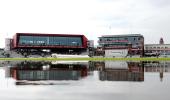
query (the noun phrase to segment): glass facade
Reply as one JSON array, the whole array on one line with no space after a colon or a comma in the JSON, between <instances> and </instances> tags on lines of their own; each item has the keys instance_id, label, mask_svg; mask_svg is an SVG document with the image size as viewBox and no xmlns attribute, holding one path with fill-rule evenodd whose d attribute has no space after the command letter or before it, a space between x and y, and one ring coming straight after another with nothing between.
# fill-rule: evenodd
<instances>
[{"instance_id":1,"label":"glass facade","mask_svg":"<svg viewBox=\"0 0 170 100\"><path fill-rule=\"evenodd\" d=\"M19 36L19 45L35 46L82 46L82 37L72 37L56 36Z\"/></svg>"},{"instance_id":2,"label":"glass facade","mask_svg":"<svg viewBox=\"0 0 170 100\"><path fill-rule=\"evenodd\" d=\"M46 71L38 70L19 70L17 71L18 73L18 80L78 80L79 78L80 76L81 78L81 71L69 71L65 70L67 71L63 70L50 70Z\"/></svg>"}]
</instances>

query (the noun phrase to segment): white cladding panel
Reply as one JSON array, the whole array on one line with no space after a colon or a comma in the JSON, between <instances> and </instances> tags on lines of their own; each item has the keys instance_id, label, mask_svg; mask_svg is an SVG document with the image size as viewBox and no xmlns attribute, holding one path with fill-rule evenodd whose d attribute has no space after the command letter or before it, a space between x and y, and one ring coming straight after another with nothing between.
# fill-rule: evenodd
<instances>
[{"instance_id":1,"label":"white cladding panel","mask_svg":"<svg viewBox=\"0 0 170 100\"><path fill-rule=\"evenodd\" d=\"M117 69L128 69L128 65L127 62L123 61L114 61L116 62L112 61L105 61L105 68L108 69L106 68Z\"/></svg>"},{"instance_id":2,"label":"white cladding panel","mask_svg":"<svg viewBox=\"0 0 170 100\"><path fill-rule=\"evenodd\" d=\"M128 49L116 49L112 50L105 50L105 57L126 57L128 53Z\"/></svg>"},{"instance_id":3,"label":"white cladding panel","mask_svg":"<svg viewBox=\"0 0 170 100\"><path fill-rule=\"evenodd\" d=\"M11 48L11 39L7 38L5 40L5 51L9 51Z\"/></svg>"}]
</instances>

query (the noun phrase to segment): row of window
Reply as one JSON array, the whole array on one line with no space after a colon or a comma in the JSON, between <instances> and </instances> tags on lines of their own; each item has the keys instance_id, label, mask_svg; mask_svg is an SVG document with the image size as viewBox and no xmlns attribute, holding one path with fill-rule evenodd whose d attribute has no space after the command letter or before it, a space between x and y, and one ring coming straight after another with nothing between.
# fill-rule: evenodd
<instances>
[{"instance_id":1,"label":"row of window","mask_svg":"<svg viewBox=\"0 0 170 100\"><path fill-rule=\"evenodd\" d=\"M170 54L170 52L168 51L161 50L157 50L151 51L153 50L147 50L149 51L145 51L145 53L153 53L151 52L163 53Z\"/></svg>"},{"instance_id":2,"label":"row of window","mask_svg":"<svg viewBox=\"0 0 170 100\"><path fill-rule=\"evenodd\" d=\"M107 47L118 46L129 46L129 44L127 43L101 43L100 45L103 47ZM138 43L135 43L131 45L133 46L131 47L136 48L142 48L143 45Z\"/></svg>"},{"instance_id":3,"label":"row of window","mask_svg":"<svg viewBox=\"0 0 170 100\"><path fill-rule=\"evenodd\" d=\"M37 46L44 45L57 45L61 46L59 45L64 46L82 46L82 38L80 37L56 37L40 36L20 36L19 40L19 44L22 45L37 45L35 46L39 45Z\"/></svg>"},{"instance_id":4,"label":"row of window","mask_svg":"<svg viewBox=\"0 0 170 100\"><path fill-rule=\"evenodd\" d=\"M146 49L168 49L168 47L146 47Z\"/></svg>"},{"instance_id":5,"label":"row of window","mask_svg":"<svg viewBox=\"0 0 170 100\"><path fill-rule=\"evenodd\" d=\"M122 40L135 41L139 41L143 38L139 37L110 37L104 38L102 37L98 40L101 41L111 41L118 40Z\"/></svg>"},{"instance_id":6,"label":"row of window","mask_svg":"<svg viewBox=\"0 0 170 100\"><path fill-rule=\"evenodd\" d=\"M108 44L102 46L106 47L119 46L128 46L128 44L122 44L116 45L112 44L114 45Z\"/></svg>"},{"instance_id":7,"label":"row of window","mask_svg":"<svg viewBox=\"0 0 170 100\"><path fill-rule=\"evenodd\" d=\"M119 45L128 45L129 43L130 42L106 42L108 43L103 42L98 44L102 45L106 44ZM143 44L138 42L133 42L132 44L131 42L130 44L140 46Z\"/></svg>"},{"instance_id":8,"label":"row of window","mask_svg":"<svg viewBox=\"0 0 170 100\"><path fill-rule=\"evenodd\" d=\"M100 45L128 45L128 43L124 43L123 41L123 43L119 42L113 42L111 43L100 43Z\"/></svg>"},{"instance_id":9,"label":"row of window","mask_svg":"<svg viewBox=\"0 0 170 100\"><path fill-rule=\"evenodd\" d=\"M80 72L72 71L18 71L18 75L19 79L29 79L27 80L31 79L29 80L35 79L33 80L48 79L59 79L63 78L64 80L64 78L68 79L66 78L78 79L78 75L79 77L81 73ZM67 76L69 77L66 77Z\"/></svg>"}]
</instances>

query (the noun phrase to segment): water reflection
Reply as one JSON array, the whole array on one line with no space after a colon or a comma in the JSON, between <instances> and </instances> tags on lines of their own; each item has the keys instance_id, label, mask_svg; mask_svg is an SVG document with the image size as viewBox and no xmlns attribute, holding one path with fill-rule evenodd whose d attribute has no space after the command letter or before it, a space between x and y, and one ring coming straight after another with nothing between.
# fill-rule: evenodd
<instances>
[{"instance_id":1,"label":"water reflection","mask_svg":"<svg viewBox=\"0 0 170 100\"><path fill-rule=\"evenodd\" d=\"M124 81L143 82L144 80L144 73L155 73L159 72L160 80L161 81L163 81L164 73L165 72L170 72L170 63L168 62L135 62L115 61L82 61L78 62L74 61L62 61L44 62L26 61L18 62L20 61L16 62L1 62L1 65L6 66L4 67L5 71L5 75L6 77L10 77L16 80L16 85L45 85L58 85L61 83L54 83L57 81L64 81L68 80L77 81L84 79L90 76L94 76L93 72L97 72L97 77L99 81ZM68 83L64 83L62 84L66 84Z\"/></svg>"},{"instance_id":2,"label":"water reflection","mask_svg":"<svg viewBox=\"0 0 170 100\"><path fill-rule=\"evenodd\" d=\"M100 71L99 77L100 75L100 80L105 81L103 80L112 81L144 81L144 68L142 64L143 63L135 62L117 62L107 61L106 60L105 65L102 71Z\"/></svg>"},{"instance_id":3,"label":"water reflection","mask_svg":"<svg viewBox=\"0 0 170 100\"><path fill-rule=\"evenodd\" d=\"M147 61L149 62L144 62L145 69L145 73L146 72L156 73L155 72L159 73L160 79L160 81L163 81L164 73L166 72L170 72L170 62L156 62L158 61L151 62Z\"/></svg>"}]
</instances>

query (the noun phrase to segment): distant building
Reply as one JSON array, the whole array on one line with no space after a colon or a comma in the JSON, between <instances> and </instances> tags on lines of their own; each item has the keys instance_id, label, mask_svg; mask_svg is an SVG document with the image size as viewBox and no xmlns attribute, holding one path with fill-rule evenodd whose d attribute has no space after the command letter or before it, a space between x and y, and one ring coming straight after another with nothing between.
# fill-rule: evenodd
<instances>
[{"instance_id":1,"label":"distant building","mask_svg":"<svg viewBox=\"0 0 170 100\"><path fill-rule=\"evenodd\" d=\"M145 47L145 54L151 53L155 53L159 55L170 55L170 44L164 44L164 42L163 38L160 38L159 44L145 44L144 49Z\"/></svg>"},{"instance_id":2,"label":"distant building","mask_svg":"<svg viewBox=\"0 0 170 100\"><path fill-rule=\"evenodd\" d=\"M88 40L87 45L89 47L93 47L94 49L94 40Z\"/></svg>"},{"instance_id":3,"label":"distant building","mask_svg":"<svg viewBox=\"0 0 170 100\"><path fill-rule=\"evenodd\" d=\"M94 56L94 40L88 40L87 44L88 48L88 55L90 56Z\"/></svg>"},{"instance_id":4,"label":"distant building","mask_svg":"<svg viewBox=\"0 0 170 100\"><path fill-rule=\"evenodd\" d=\"M170 54L170 44L145 44L145 53L154 53L165 54L163 53L167 54Z\"/></svg>"},{"instance_id":5,"label":"distant building","mask_svg":"<svg viewBox=\"0 0 170 100\"><path fill-rule=\"evenodd\" d=\"M144 52L144 37L140 34L131 34L127 35L104 35L100 37L99 36L99 40L98 42L100 47L106 52L108 51L106 50L113 50L113 53L115 49L116 51L116 53L126 53L125 51L129 52L128 53L128 55L138 55L143 56ZM110 56L112 56L115 54L111 54L110 52ZM118 52L118 51L122 51L123 52Z\"/></svg>"},{"instance_id":6,"label":"distant building","mask_svg":"<svg viewBox=\"0 0 170 100\"><path fill-rule=\"evenodd\" d=\"M5 41L5 46L4 50L6 51L10 51L12 48L12 39L8 38L6 38Z\"/></svg>"}]
</instances>

